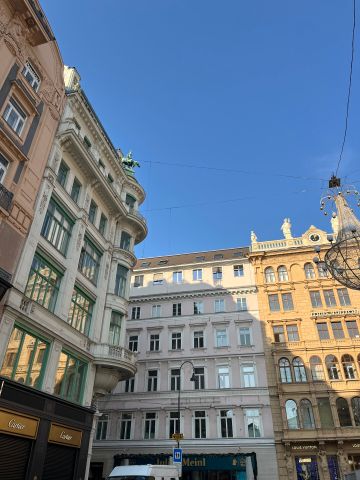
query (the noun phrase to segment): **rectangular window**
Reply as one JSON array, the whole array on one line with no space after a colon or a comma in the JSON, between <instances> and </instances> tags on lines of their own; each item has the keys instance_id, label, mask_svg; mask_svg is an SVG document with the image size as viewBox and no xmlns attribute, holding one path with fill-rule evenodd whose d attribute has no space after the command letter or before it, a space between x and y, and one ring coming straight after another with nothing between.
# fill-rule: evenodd
<instances>
[{"instance_id":1,"label":"rectangular window","mask_svg":"<svg viewBox=\"0 0 360 480\"><path fill-rule=\"evenodd\" d=\"M131 433L132 417L132 413L122 413L121 417L120 426L120 439L123 440L127 440L131 438Z\"/></svg>"},{"instance_id":2,"label":"rectangular window","mask_svg":"<svg viewBox=\"0 0 360 480\"><path fill-rule=\"evenodd\" d=\"M284 328L282 325L277 325L279 326L273 326L274 340L275 343L281 343L286 341L285 337Z\"/></svg>"},{"instance_id":3,"label":"rectangular window","mask_svg":"<svg viewBox=\"0 0 360 480\"><path fill-rule=\"evenodd\" d=\"M239 328L240 344L242 346L250 346L251 344L251 328L249 327L241 327Z\"/></svg>"},{"instance_id":4,"label":"rectangular window","mask_svg":"<svg viewBox=\"0 0 360 480\"><path fill-rule=\"evenodd\" d=\"M99 168L102 174L105 175L105 165L100 158L98 161Z\"/></svg>"},{"instance_id":5,"label":"rectangular window","mask_svg":"<svg viewBox=\"0 0 360 480\"><path fill-rule=\"evenodd\" d=\"M227 329L225 328L223 329L216 329L216 333L215 331L216 337L216 347L223 347L228 346L228 344Z\"/></svg>"},{"instance_id":6,"label":"rectangular window","mask_svg":"<svg viewBox=\"0 0 360 480\"><path fill-rule=\"evenodd\" d=\"M0 373L2 376L35 388L41 388L49 351L49 344L41 338L29 333L16 325L12 332L7 348L4 361Z\"/></svg>"},{"instance_id":7,"label":"rectangular window","mask_svg":"<svg viewBox=\"0 0 360 480\"><path fill-rule=\"evenodd\" d=\"M116 279L115 284L115 295L122 297L126 297L127 282L128 274L129 270L125 267L122 265L118 264L117 267Z\"/></svg>"},{"instance_id":8,"label":"rectangular window","mask_svg":"<svg viewBox=\"0 0 360 480\"><path fill-rule=\"evenodd\" d=\"M155 438L156 420L156 413L146 413L145 416L145 424L144 435L144 439L153 439Z\"/></svg>"},{"instance_id":9,"label":"rectangular window","mask_svg":"<svg viewBox=\"0 0 360 480\"><path fill-rule=\"evenodd\" d=\"M294 309L293 301L291 293L283 293L281 294L283 306L284 311L290 311Z\"/></svg>"},{"instance_id":10,"label":"rectangular window","mask_svg":"<svg viewBox=\"0 0 360 480\"><path fill-rule=\"evenodd\" d=\"M174 304L173 305L173 316L181 316L181 303L176 303Z\"/></svg>"},{"instance_id":11,"label":"rectangular window","mask_svg":"<svg viewBox=\"0 0 360 480\"><path fill-rule=\"evenodd\" d=\"M331 325L333 333L335 339L341 339L345 337L341 321L334 321L336 322L331 322Z\"/></svg>"},{"instance_id":12,"label":"rectangular window","mask_svg":"<svg viewBox=\"0 0 360 480\"><path fill-rule=\"evenodd\" d=\"M170 369L170 390L173 391L178 391L180 388L180 368Z\"/></svg>"},{"instance_id":13,"label":"rectangular window","mask_svg":"<svg viewBox=\"0 0 360 480\"><path fill-rule=\"evenodd\" d=\"M181 343L182 343L181 332L172 332L171 337L171 349L174 350L179 350L182 348Z\"/></svg>"},{"instance_id":14,"label":"rectangular window","mask_svg":"<svg viewBox=\"0 0 360 480\"><path fill-rule=\"evenodd\" d=\"M347 321L346 322L347 328L350 338L359 338L359 331L358 326L356 320L350 321L351 320Z\"/></svg>"},{"instance_id":15,"label":"rectangular window","mask_svg":"<svg viewBox=\"0 0 360 480\"><path fill-rule=\"evenodd\" d=\"M62 275L48 262L36 253L33 260L31 267L25 292L26 296L35 301L52 312L54 311Z\"/></svg>"},{"instance_id":16,"label":"rectangular window","mask_svg":"<svg viewBox=\"0 0 360 480\"><path fill-rule=\"evenodd\" d=\"M130 334L129 339L128 347L130 351L137 352L138 350L138 336L136 335L131 335Z\"/></svg>"},{"instance_id":17,"label":"rectangular window","mask_svg":"<svg viewBox=\"0 0 360 480\"><path fill-rule=\"evenodd\" d=\"M320 291L310 291L310 294L311 304L313 308L320 308L324 305L322 305L322 301L320 293Z\"/></svg>"},{"instance_id":18,"label":"rectangular window","mask_svg":"<svg viewBox=\"0 0 360 480\"><path fill-rule=\"evenodd\" d=\"M76 286L73 291L72 299L68 317L68 323L77 330L86 335L90 334L89 333L90 326L94 304L94 301L81 292Z\"/></svg>"},{"instance_id":19,"label":"rectangular window","mask_svg":"<svg viewBox=\"0 0 360 480\"><path fill-rule=\"evenodd\" d=\"M329 307L337 306L336 305L336 301L335 297L334 292L331 288L330 290L325 290L323 291L326 305Z\"/></svg>"},{"instance_id":20,"label":"rectangular window","mask_svg":"<svg viewBox=\"0 0 360 480\"><path fill-rule=\"evenodd\" d=\"M125 393L133 393L134 391L135 382L135 378L133 377L131 378L126 380L125 383Z\"/></svg>"},{"instance_id":21,"label":"rectangular window","mask_svg":"<svg viewBox=\"0 0 360 480\"><path fill-rule=\"evenodd\" d=\"M270 311L280 311L280 306L278 294L269 294L268 297Z\"/></svg>"},{"instance_id":22,"label":"rectangular window","mask_svg":"<svg viewBox=\"0 0 360 480\"><path fill-rule=\"evenodd\" d=\"M132 307L131 319L135 320L140 319L141 307L139 306L135 306L137 307Z\"/></svg>"},{"instance_id":23,"label":"rectangular window","mask_svg":"<svg viewBox=\"0 0 360 480\"><path fill-rule=\"evenodd\" d=\"M225 304L224 299L218 299L214 301L214 309L215 313L218 313L225 312Z\"/></svg>"},{"instance_id":24,"label":"rectangular window","mask_svg":"<svg viewBox=\"0 0 360 480\"><path fill-rule=\"evenodd\" d=\"M88 217L89 221L93 224L95 224L97 209L98 208L96 203L92 200L91 200L90 204Z\"/></svg>"},{"instance_id":25,"label":"rectangular window","mask_svg":"<svg viewBox=\"0 0 360 480\"><path fill-rule=\"evenodd\" d=\"M183 272L181 271L177 271L173 272L173 283L178 283L178 284L183 282Z\"/></svg>"},{"instance_id":26,"label":"rectangular window","mask_svg":"<svg viewBox=\"0 0 360 480\"><path fill-rule=\"evenodd\" d=\"M121 235L120 244L120 248L125 250L130 251L131 249L131 240L132 238L130 234L124 231L122 231Z\"/></svg>"},{"instance_id":27,"label":"rectangular window","mask_svg":"<svg viewBox=\"0 0 360 480\"><path fill-rule=\"evenodd\" d=\"M194 387L195 390L201 390L205 389L205 371L204 367L195 367L194 370L194 374L195 378Z\"/></svg>"},{"instance_id":28,"label":"rectangular window","mask_svg":"<svg viewBox=\"0 0 360 480\"><path fill-rule=\"evenodd\" d=\"M23 76L24 76L29 84L33 89L36 93L38 90L41 82L40 79L39 75L37 74L35 70L29 62L26 62L26 63L22 71Z\"/></svg>"},{"instance_id":29,"label":"rectangular window","mask_svg":"<svg viewBox=\"0 0 360 480\"><path fill-rule=\"evenodd\" d=\"M136 275L134 278L134 282L133 286L136 287L142 287L144 282L144 275Z\"/></svg>"},{"instance_id":30,"label":"rectangular window","mask_svg":"<svg viewBox=\"0 0 360 480\"><path fill-rule=\"evenodd\" d=\"M220 410L220 425L221 437L224 438L233 438L233 425L232 421L233 415L232 410Z\"/></svg>"},{"instance_id":31,"label":"rectangular window","mask_svg":"<svg viewBox=\"0 0 360 480\"><path fill-rule=\"evenodd\" d=\"M193 348L195 349L204 348L204 332L202 331L194 331L193 336Z\"/></svg>"},{"instance_id":32,"label":"rectangular window","mask_svg":"<svg viewBox=\"0 0 360 480\"><path fill-rule=\"evenodd\" d=\"M90 149L92 145L92 144L90 140L87 136L84 136L83 141L84 144L87 149Z\"/></svg>"},{"instance_id":33,"label":"rectangular window","mask_svg":"<svg viewBox=\"0 0 360 480\"><path fill-rule=\"evenodd\" d=\"M240 297L242 298L237 298L237 311L247 311L247 301L246 297Z\"/></svg>"},{"instance_id":34,"label":"rectangular window","mask_svg":"<svg viewBox=\"0 0 360 480\"><path fill-rule=\"evenodd\" d=\"M72 199L75 203L77 203L80 195L81 187L82 186L78 179L75 176L73 183L70 195Z\"/></svg>"},{"instance_id":35,"label":"rectangular window","mask_svg":"<svg viewBox=\"0 0 360 480\"><path fill-rule=\"evenodd\" d=\"M73 223L63 210L51 198L45 217L41 232L41 235L62 254L66 255L70 239L73 226Z\"/></svg>"},{"instance_id":36,"label":"rectangular window","mask_svg":"<svg viewBox=\"0 0 360 480\"><path fill-rule=\"evenodd\" d=\"M2 183L5 177L5 176L9 163L0 153L0 183Z\"/></svg>"},{"instance_id":37,"label":"rectangular window","mask_svg":"<svg viewBox=\"0 0 360 480\"><path fill-rule=\"evenodd\" d=\"M97 280L100 267L101 258L102 254L100 252L90 241L87 237L85 237L79 260L78 270L95 285L97 284Z\"/></svg>"},{"instance_id":38,"label":"rectangular window","mask_svg":"<svg viewBox=\"0 0 360 480\"><path fill-rule=\"evenodd\" d=\"M164 280L163 279L163 273L157 273L153 275L153 285L162 285Z\"/></svg>"},{"instance_id":39,"label":"rectangular window","mask_svg":"<svg viewBox=\"0 0 360 480\"><path fill-rule=\"evenodd\" d=\"M126 194L126 197L125 202L128 207L129 205L129 210L131 210L135 207L136 201L136 199L132 196L130 194Z\"/></svg>"},{"instance_id":40,"label":"rectangular window","mask_svg":"<svg viewBox=\"0 0 360 480\"><path fill-rule=\"evenodd\" d=\"M152 308L152 318L157 318L161 316L161 305L153 305Z\"/></svg>"},{"instance_id":41,"label":"rectangular window","mask_svg":"<svg viewBox=\"0 0 360 480\"><path fill-rule=\"evenodd\" d=\"M107 217L102 213L100 217L99 228L99 232L104 236L106 232L106 229L108 221Z\"/></svg>"},{"instance_id":42,"label":"rectangular window","mask_svg":"<svg viewBox=\"0 0 360 480\"><path fill-rule=\"evenodd\" d=\"M297 325L286 325L287 334L288 340L290 343L291 341L294 342L299 341L299 336L298 329Z\"/></svg>"},{"instance_id":43,"label":"rectangular window","mask_svg":"<svg viewBox=\"0 0 360 480\"><path fill-rule=\"evenodd\" d=\"M328 397L321 397L316 399L319 411L321 426L323 428L332 428L334 427L334 423L331 410L330 401Z\"/></svg>"},{"instance_id":44,"label":"rectangular window","mask_svg":"<svg viewBox=\"0 0 360 480\"><path fill-rule=\"evenodd\" d=\"M179 413L177 412L170 412L169 419L169 438L172 438L172 435L176 433L179 433L180 431Z\"/></svg>"},{"instance_id":45,"label":"rectangular window","mask_svg":"<svg viewBox=\"0 0 360 480\"><path fill-rule=\"evenodd\" d=\"M150 339L149 350L152 351L159 351L160 349L160 335L158 334L150 334Z\"/></svg>"},{"instance_id":46,"label":"rectangular window","mask_svg":"<svg viewBox=\"0 0 360 480\"><path fill-rule=\"evenodd\" d=\"M206 438L206 418L205 411L194 411L194 437L197 438Z\"/></svg>"},{"instance_id":47,"label":"rectangular window","mask_svg":"<svg viewBox=\"0 0 360 480\"><path fill-rule=\"evenodd\" d=\"M261 437L261 420L260 416L259 411L258 409L246 409L245 411L245 415L247 430L247 436L250 438L256 438Z\"/></svg>"},{"instance_id":48,"label":"rectangular window","mask_svg":"<svg viewBox=\"0 0 360 480\"><path fill-rule=\"evenodd\" d=\"M81 403L86 379L87 369L87 364L71 354L62 351L60 357L56 373L55 382L54 394L72 402Z\"/></svg>"},{"instance_id":49,"label":"rectangular window","mask_svg":"<svg viewBox=\"0 0 360 480\"><path fill-rule=\"evenodd\" d=\"M320 340L325 340L330 339L329 331L328 330L328 326L326 322L321 322L316 324Z\"/></svg>"},{"instance_id":50,"label":"rectangular window","mask_svg":"<svg viewBox=\"0 0 360 480\"><path fill-rule=\"evenodd\" d=\"M19 106L12 98L8 103L6 107L4 112L3 117L6 122L15 133L20 136L23 130L27 117L23 110Z\"/></svg>"},{"instance_id":51,"label":"rectangular window","mask_svg":"<svg viewBox=\"0 0 360 480\"><path fill-rule=\"evenodd\" d=\"M230 376L229 367L227 366L218 366L217 370L218 382L218 388L222 389L226 388L230 388Z\"/></svg>"},{"instance_id":52,"label":"rectangular window","mask_svg":"<svg viewBox=\"0 0 360 480\"><path fill-rule=\"evenodd\" d=\"M194 314L196 315L203 314L204 312L204 306L202 301L195 301L193 302L194 310Z\"/></svg>"},{"instance_id":53,"label":"rectangular window","mask_svg":"<svg viewBox=\"0 0 360 480\"><path fill-rule=\"evenodd\" d=\"M348 291L346 288L339 288L341 289L337 289L338 296L340 305L343 306L347 306L351 305L351 303Z\"/></svg>"},{"instance_id":54,"label":"rectangular window","mask_svg":"<svg viewBox=\"0 0 360 480\"><path fill-rule=\"evenodd\" d=\"M103 414L99 419L97 424L96 435L96 440L105 440L107 436L107 431L109 419L109 417L107 414Z\"/></svg>"},{"instance_id":55,"label":"rectangular window","mask_svg":"<svg viewBox=\"0 0 360 480\"><path fill-rule=\"evenodd\" d=\"M147 391L157 391L158 381L158 371L156 370L149 370L148 372Z\"/></svg>"},{"instance_id":56,"label":"rectangular window","mask_svg":"<svg viewBox=\"0 0 360 480\"><path fill-rule=\"evenodd\" d=\"M109 174L108 173L107 179L109 184L111 185L115 182L114 181L113 177Z\"/></svg>"},{"instance_id":57,"label":"rectangular window","mask_svg":"<svg viewBox=\"0 0 360 480\"><path fill-rule=\"evenodd\" d=\"M110 345L119 346L120 346L121 333L121 329L124 315L118 312L114 311L111 312L111 317L109 331L109 336L108 340Z\"/></svg>"},{"instance_id":58,"label":"rectangular window","mask_svg":"<svg viewBox=\"0 0 360 480\"><path fill-rule=\"evenodd\" d=\"M220 283L222 279L222 267L213 267L213 279L215 284L218 283Z\"/></svg>"},{"instance_id":59,"label":"rectangular window","mask_svg":"<svg viewBox=\"0 0 360 480\"><path fill-rule=\"evenodd\" d=\"M234 277L240 277L244 276L244 270L243 265L234 265L233 268L234 273Z\"/></svg>"},{"instance_id":60,"label":"rectangular window","mask_svg":"<svg viewBox=\"0 0 360 480\"><path fill-rule=\"evenodd\" d=\"M202 269L195 269L191 272L193 272L193 279L194 281L198 281L202 280Z\"/></svg>"},{"instance_id":61,"label":"rectangular window","mask_svg":"<svg viewBox=\"0 0 360 480\"><path fill-rule=\"evenodd\" d=\"M255 379L255 366L252 364L242 364L241 367L242 381L243 387L247 388L251 387L255 387L256 384Z\"/></svg>"},{"instance_id":62,"label":"rectangular window","mask_svg":"<svg viewBox=\"0 0 360 480\"><path fill-rule=\"evenodd\" d=\"M70 170L66 163L62 160L59 167L57 178L59 184L64 188L66 187L67 180L68 176Z\"/></svg>"}]
</instances>

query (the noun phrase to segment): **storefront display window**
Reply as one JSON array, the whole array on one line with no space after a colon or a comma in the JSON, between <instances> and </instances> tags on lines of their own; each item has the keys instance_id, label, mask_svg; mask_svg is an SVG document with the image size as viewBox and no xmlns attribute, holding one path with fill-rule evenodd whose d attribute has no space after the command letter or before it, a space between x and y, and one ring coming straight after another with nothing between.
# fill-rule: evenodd
<instances>
[{"instance_id":1,"label":"storefront display window","mask_svg":"<svg viewBox=\"0 0 360 480\"><path fill-rule=\"evenodd\" d=\"M79 403L81 402L87 370L87 366L86 363L63 351L61 354L56 374L56 385L55 383L54 393L67 400Z\"/></svg>"},{"instance_id":2,"label":"storefront display window","mask_svg":"<svg viewBox=\"0 0 360 480\"><path fill-rule=\"evenodd\" d=\"M295 457L297 477L297 480L320 480L316 459L315 455L310 457Z\"/></svg>"},{"instance_id":3,"label":"storefront display window","mask_svg":"<svg viewBox=\"0 0 360 480\"><path fill-rule=\"evenodd\" d=\"M337 458L336 456L328 456L327 458L329 474L330 476L330 480L340 480L340 475Z\"/></svg>"}]
</instances>

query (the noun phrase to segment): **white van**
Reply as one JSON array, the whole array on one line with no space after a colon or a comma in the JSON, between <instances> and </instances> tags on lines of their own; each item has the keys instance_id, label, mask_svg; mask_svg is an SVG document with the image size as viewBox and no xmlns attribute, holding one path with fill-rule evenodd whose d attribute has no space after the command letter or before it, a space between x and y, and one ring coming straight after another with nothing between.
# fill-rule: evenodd
<instances>
[{"instance_id":1,"label":"white van","mask_svg":"<svg viewBox=\"0 0 360 480\"><path fill-rule=\"evenodd\" d=\"M178 469L176 465L153 465L149 464L147 465L142 465L120 466L115 467L109 476L107 480L179 480L179 473Z\"/></svg>"}]
</instances>

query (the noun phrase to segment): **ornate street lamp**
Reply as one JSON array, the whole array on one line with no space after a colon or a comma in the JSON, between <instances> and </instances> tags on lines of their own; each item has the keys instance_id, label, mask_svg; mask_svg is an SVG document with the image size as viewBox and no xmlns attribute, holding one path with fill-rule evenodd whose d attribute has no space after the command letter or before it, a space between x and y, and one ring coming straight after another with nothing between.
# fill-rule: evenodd
<instances>
[{"instance_id":1,"label":"ornate street lamp","mask_svg":"<svg viewBox=\"0 0 360 480\"><path fill-rule=\"evenodd\" d=\"M178 400L178 414L177 423L176 434L172 437L177 440L177 447L179 448L180 443L180 439L183 438L181 433L180 430L180 405L181 385L181 370L183 366L187 363L189 363L192 367L192 375L190 379L191 383L196 381L195 370L194 364L189 360L185 360L180 366L179 371L179 379Z\"/></svg>"}]
</instances>

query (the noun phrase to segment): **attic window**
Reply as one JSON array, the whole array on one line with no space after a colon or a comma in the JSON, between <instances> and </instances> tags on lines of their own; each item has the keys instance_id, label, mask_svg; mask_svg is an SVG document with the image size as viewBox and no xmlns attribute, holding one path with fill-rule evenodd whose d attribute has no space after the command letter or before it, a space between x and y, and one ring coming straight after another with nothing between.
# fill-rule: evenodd
<instances>
[{"instance_id":1,"label":"attic window","mask_svg":"<svg viewBox=\"0 0 360 480\"><path fill-rule=\"evenodd\" d=\"M205 261L205 256L199 256L195 257L195 260L198 261Z\"/></svg>"},{"instance_id":2,"label":"attic window","mask_svg":"<svg viewBox=\"0 0 360 480\"><path fill-rule=\"evenodd\" d=\"M168 260L160 260L158 263L158 265L166 265L168 262Z\"/></svg>"},{"instance_id":3,"label":"attic window","mask_svg":"<svg viewBox=\"0 0 360 480\"><path fill-rule=\"evenodd\" d=\"M150 266L150 262L142 262L141 265L141 267L146 267Z\"/></svg>"},{"instance_id":4,"label":"attic window","mask_svg":"<svg viewBox=\"0 0 360 480\"><path fill-rule=\"evenodd\" d=\"M244 253L242 252L234 252L233 256L236 257L244 257Z\"/></svg>"},{"instance_id":5,"label":"attic window","mask_svg":"<svg viewBox=\"0 0 360 480\"><path fill-rule=\"evenodd\" d=\"M224 259L223 258L223 254L215 254L214 256L214 260Z\"/></svg>"}]
</instances>

